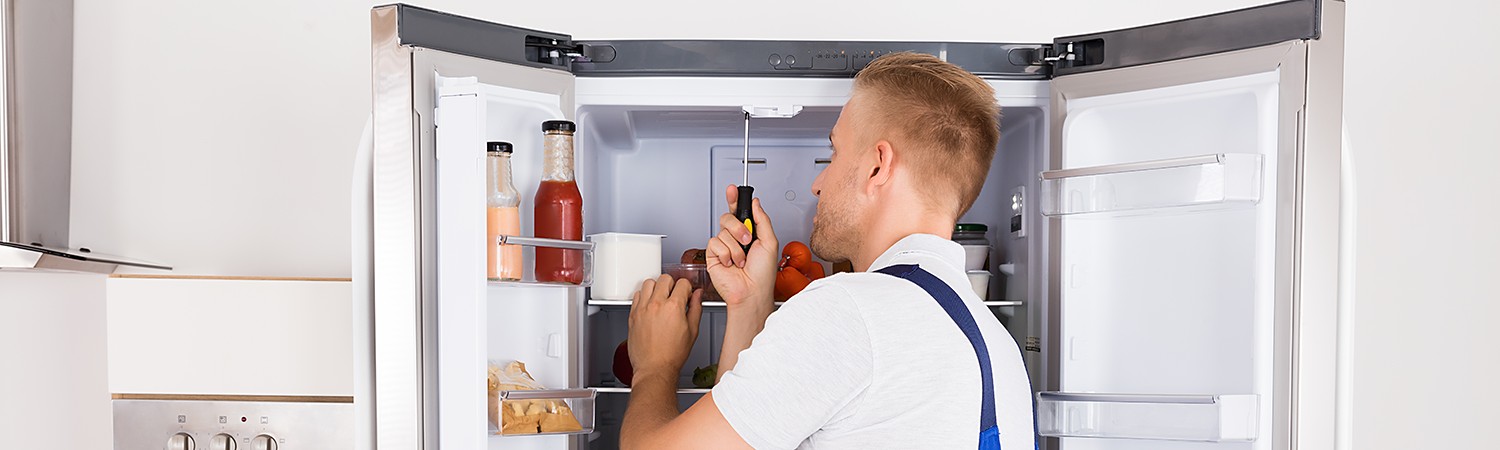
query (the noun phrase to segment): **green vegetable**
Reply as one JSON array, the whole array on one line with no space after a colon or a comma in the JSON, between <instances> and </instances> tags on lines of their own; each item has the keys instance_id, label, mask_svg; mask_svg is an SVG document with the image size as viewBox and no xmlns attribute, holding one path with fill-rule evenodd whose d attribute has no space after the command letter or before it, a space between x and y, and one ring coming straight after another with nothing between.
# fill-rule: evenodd
<instances>
[{"instance_id":1,"label":"green vegetable","mask_svg":"<svg viewBox=\"0 0 1500 450\"><path fill-rule=\"evenodd\" d=\"M693 384L699 388L711 388L716 384L718 364L712 364L706 367L695 368L693 375Z\"/></svg>"}]
</instances>

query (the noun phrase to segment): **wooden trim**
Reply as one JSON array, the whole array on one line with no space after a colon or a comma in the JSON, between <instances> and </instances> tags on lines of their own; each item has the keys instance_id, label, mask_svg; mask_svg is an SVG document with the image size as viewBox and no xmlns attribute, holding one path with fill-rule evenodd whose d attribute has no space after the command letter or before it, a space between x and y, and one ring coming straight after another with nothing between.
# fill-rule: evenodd
<instances>
[{"instance_id":1,"label":"wooden trim","mask_svg":"<svg viewBox=\"0 0 1500 450\"><path fill-rule=\"evenodd\" d=\"M352 278L314 277L279 277L245 276L201 275L166 275L144 274L110 274L109 278L138 279L165 279L198 280L243 281L303 281L326 282L351 282Z\"/></svg>"},{"instance_id":2,"label":"wooden trim","mask_svg":"<svg viewBox=\"0 0 1500 450\"><path fill-rule=\"evenodd\" d=\"M113 393L110 398L117 400L161 400L184 401L233 401L256 402L296 402L319 403L353 403L353 396L296 396L274 395L215 395L193 394L143 394Z\"/></svg>"}]
</instances>

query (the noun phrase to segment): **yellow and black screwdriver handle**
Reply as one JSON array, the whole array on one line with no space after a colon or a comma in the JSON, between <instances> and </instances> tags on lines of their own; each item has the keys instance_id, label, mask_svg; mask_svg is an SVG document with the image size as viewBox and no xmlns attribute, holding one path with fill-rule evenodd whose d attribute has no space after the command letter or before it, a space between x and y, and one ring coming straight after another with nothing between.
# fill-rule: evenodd
<instances>
[{"instance_id":1,"label":"yellow and black screwdriver handle","mask_svg":"<svg viewBox=\"0 0 1500 450\"><path fill-rule=\"evenodd\" d=\"M753 194L754 188L751 186L742 185L737 187L737 197L735 217L743 223L750 234L752 244L756 239L752 210ZM742 249L748 253L751 244L744 244Z\"/></svg>"}]
</instances>

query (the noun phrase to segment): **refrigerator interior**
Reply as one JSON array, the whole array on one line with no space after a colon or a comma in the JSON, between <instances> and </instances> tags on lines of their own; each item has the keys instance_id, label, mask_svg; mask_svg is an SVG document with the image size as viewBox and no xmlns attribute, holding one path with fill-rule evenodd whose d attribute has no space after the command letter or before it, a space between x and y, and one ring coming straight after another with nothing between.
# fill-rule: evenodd
<instances>
[{"instance_id":1,"label":"refrigerator interior","mask_svg":"<svg viewBox=\"0 0 1500 450\"><path fill-rule=\"evenodd\" d=\"M1060 427L1073 436L1156 438L1218 442L1111 439L1061 439L1064 449L1271 449L1271 421L1275 248L1277 211L1275 173L1278 144L1278 72L1271 72L1142 91L1068 99L1059 176L1046 181L1047 214L1060 223L1060 390L1069 393L1146 394L1135 399L1065 398L1039 406L1043 415L1056 410ZM1095 168L1095 172L1064 176L1068 169Z\"/></svg>"},{"instance_id":2,"label":"refrigerator interior","mask_svg":"<svg viewBox=\"0 0 1500 450\"><path fill-rule=\"evenodd\" d=\"M766 160L751 167L750 180L772 219L780 242L807 241L816 200L809 188L830 152L828 137L853 80L714 78L577 78L577 91L560 95L506 88L451 74L439 74L436 145L438 170L439 372L440 433L445 447L514 449L578 447L616 448L619 424L629 395L610 370L615 348L626 336L626 306L590 306L586 289L484 281L484 141L499 140L514 143L514 182L522 197L522 234L532 235L531 211L541 169L541 121L567 118L578 121L576 173L584 201L584 234L610 231L664 235L662 262L675 263L684 250L704 247L724 210L724 186L739 182L744 128L742 106L803 107L795 117L752 119L750 158ZM1047 85L1046 81L992 80L1002 107L1002 138L980 199L961 221L988 224L992 250L990 300L1042 301L1028 287L1042 285L1040 214L1027 210L1022 220L1024 231L1011 232L1012 217L1022 207L1012 197L1023 192L1039 192L1037 176L1047 150ZM534 378L549 388L600 388L592 407L596 415L594 433L582 436L486 436L485 364L522 360ZM717 362L724 317L722 308L707 307L699 336L678 386L691 389L692 369ZM992 308L1018 341L1031 334L1024 306ZM683 408L696 401L704 390L686 390L678 396ZM1003 263L1014 263L1016 276L1003 276L997 268ZM530 274L531 253L528 249L526 273Z\"/></svg>"}]
</instances>

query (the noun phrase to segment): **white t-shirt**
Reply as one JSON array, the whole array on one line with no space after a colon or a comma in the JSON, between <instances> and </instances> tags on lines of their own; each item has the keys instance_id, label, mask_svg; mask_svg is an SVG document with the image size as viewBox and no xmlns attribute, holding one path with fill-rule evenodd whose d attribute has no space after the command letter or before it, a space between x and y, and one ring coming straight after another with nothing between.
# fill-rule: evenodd
<instances>
[{"instance_id":1,"label":"white t-shirt","mask_svg":"<svg viewBox=\"0 0 1500 450\"><path fill-rule=\"evenodd\" d=\"M931 296L911 281L880 273L842 273L815 281L769 317L765 327L712 392L719 410L741 437L756 449L978 448L981 383L977 356L964 334ZM1034 449L1032 395L1017 345L991 312L974 293L963 269L964 251L958 243L932 235L915 234L900 240L874 262L872 270L900 264L917 264L949 285L965 301L987 344L993 369L997 421L1004 450Z\"/></svg>"}]
</instances>

